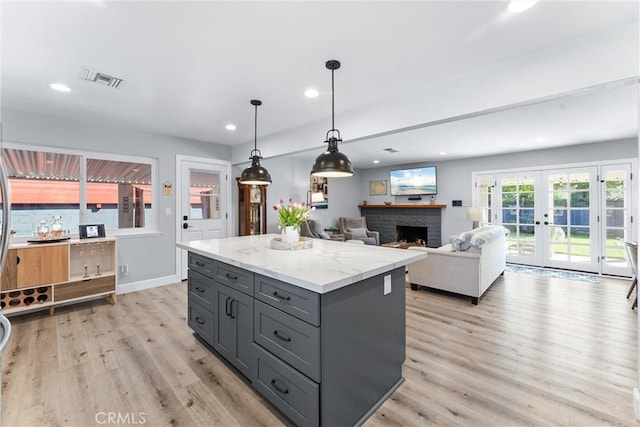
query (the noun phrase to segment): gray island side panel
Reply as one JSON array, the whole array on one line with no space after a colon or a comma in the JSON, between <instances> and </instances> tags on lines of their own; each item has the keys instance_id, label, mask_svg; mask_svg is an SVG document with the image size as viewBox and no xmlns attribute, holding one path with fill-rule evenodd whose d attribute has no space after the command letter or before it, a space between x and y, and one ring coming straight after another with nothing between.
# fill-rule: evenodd
<instances>
[{"instance_id":1,"label":"gray island side panel","mask_svg":"<svg viewBox=\"0 0 640 427\"><path fill-rule=\"evenodd\" d=\"M405 318L405 268L398 268L393 271L369 278L352 285L322 295L321 312L321 356L322 364L321 409L321 425L326 426L352 426L364 421L388 396L402 381L402 366L406 356ZM391 276L391 293L384 295L384 276Z\"/></svg>"}]
</instances>

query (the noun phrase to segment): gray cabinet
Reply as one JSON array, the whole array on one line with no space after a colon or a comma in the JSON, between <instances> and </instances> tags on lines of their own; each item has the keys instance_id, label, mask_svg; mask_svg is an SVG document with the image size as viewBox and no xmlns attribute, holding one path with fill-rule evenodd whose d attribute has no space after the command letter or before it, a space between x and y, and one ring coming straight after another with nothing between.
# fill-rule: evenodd
<instances>
[{"instance_id":1,"label":"gray cabinet","mask_svg":"<svg viewBox=\"0 0 640 427\"><path fill-rule=\"evenodd\" d=\"M360 281L324 294L320 294L222 262L189 253L189 281L188 324L198 335L241 372L264 397L296 425L325 426L359 425L402 383L402 366L405 356L405 272L403 267ZM391 291L387 289L387 281L391 281Z\"/></svg>"},{"instance_id":2,"label":"gray cabinet","mask_svg":"<svg viewBox=\"0 0 640 427\"><path fill-rule=\"evenodd\" d=\"M214 292L217 303L215 332L213 348L224 357L249 379L252 380L253 350L253 297L245 294L220 283L214 281Z\"/></svg>"}]
</instances>

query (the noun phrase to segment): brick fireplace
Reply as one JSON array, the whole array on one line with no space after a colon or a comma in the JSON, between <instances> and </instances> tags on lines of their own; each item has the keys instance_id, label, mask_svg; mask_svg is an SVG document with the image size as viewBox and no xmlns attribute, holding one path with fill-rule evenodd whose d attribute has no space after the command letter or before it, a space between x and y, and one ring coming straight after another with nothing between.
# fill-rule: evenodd
<instances>
[{"instance_id":1,"label":"brick fireplace","mask_svg":"<svg viewBox=\"0 0 640 427\"><path fill-rule=\"evenodd\" d=\"M446 207L446 205L395 205L359 205L361 215L365 217L369 229L380 233L380 243L387 243L396 241L397 237L397 226L422 227L426 227L427 243L427 247L437 247L441 246L441 209Z\"/></svg>"}]
</instances>

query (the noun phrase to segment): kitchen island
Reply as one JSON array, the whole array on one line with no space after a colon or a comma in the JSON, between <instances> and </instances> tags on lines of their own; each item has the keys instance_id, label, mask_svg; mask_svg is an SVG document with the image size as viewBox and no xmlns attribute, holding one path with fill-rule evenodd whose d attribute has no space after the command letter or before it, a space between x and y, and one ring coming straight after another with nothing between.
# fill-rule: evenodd
<instances>
[{"instance_id":1,"label":"kitchen island","mask_svg":"<svg viewBox=\"0 0 640 427\"><path fill-rule=\"evenodd\" d=\"M277 235L258 235L178 243L178 247L189 251L189 293L188 322L198 337L208 344L251 382L252 386L294 423L300 425L348 426L361 424L385 401L402 382L402 367L405 357L405 265L425 258L425 253L315 239L311 249L284 251L270 249L270 241Z\"/></svg>"}]
</instances>

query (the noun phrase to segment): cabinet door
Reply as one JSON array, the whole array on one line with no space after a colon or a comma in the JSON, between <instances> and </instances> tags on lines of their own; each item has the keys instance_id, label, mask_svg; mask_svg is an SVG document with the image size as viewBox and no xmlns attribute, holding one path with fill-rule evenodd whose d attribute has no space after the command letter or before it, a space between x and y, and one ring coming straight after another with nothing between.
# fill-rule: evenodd
<instances>
[{"instance_id":1,"label":"cabinet door","mask_svg":"<svg viewBox=\"0 0 640 427\"><path fill-rule=\"evenodd\" d=\"M214 349L232 364L251 381L251 367L253 363L253 298L225 285L215 282L214 286L217 303L217 310L215 314L217 321L215 325L216 331L214 335Z\"/></svg>"},{"instance_id":2,"label":"cabinet door","mask_svg":"<svg viewBox=\"0 0 640 427\"><path fill-rule=\"evenodd\" d=\"M1 291L15 289L17 286L17 251L14 249L10 249L5 263L4 269L2 273L0 289Z\"/></svg>"},{"instance_id":3,"label":"cabinet door","mask_svg":"<svg viewBox=\"0 0 640 427\"><path fill-rule=\"evenodd\" d=\"M235 358L235 328L236 323L229 313L234 291L226 286L215 282L214 286L217 305L215 315L217 321L215 325L216 331L214 335L214 349L229 361L232 362Z\"/></svg>"},{"instance_id":4,"label":"cabinet door","mask_svg":"<svg viewBox=\"0 0 640 427\"><path fill-rule=\"evenodd\" d=\"M235 323L235 356L232 362L248 379L252 380L251 369L254 354L253 343L253 298L238 291L233 290L233 301L231 304L231 315Z\"/></svg>"},{"instance_id":5,"label":"cabinet door","mask_svg":"<svg viewBox=\"0 0 640 427\"><path fill-rule=\"evenodd\" d=\"M69 280L69 272L68 245L52 245L17 249L17 288L62 282Z\"/></svg>"}]
</instances>

